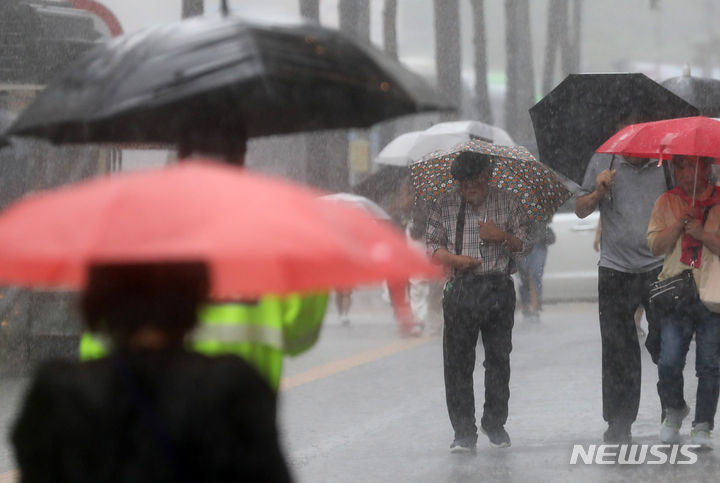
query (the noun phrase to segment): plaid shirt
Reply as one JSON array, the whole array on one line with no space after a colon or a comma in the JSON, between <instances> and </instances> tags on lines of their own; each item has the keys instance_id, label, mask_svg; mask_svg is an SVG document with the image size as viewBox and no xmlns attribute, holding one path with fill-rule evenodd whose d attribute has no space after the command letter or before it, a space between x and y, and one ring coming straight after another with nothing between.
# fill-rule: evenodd
<instances>
[{"instance_id":1,"label":"plaid shirt","mask_svg":"<svg viewBox=\"0 0 720 483\"><path fill-rule=\"evenodd\" d=\"M530 239L532 224L530 218L525 214L519 201L513 194L491 187L488 196L479 208L474 208L466 202L462 254L483 261L476 270L476 273L507 272L511 258L527 255L532 247ZM455 253L456 226L461 200L459 190L455 189L433 202L429 213L426 234L426 242L429 254L433 254L440 248L444 248L451 253ZM511 253L510 249L502 246L500 242L488 241L480 243L478 221L494 221L499 229L520 239L523 244L523 252ZM510 267L510 273L515 271L514 263Z\"/></svg>"}]
</instances>

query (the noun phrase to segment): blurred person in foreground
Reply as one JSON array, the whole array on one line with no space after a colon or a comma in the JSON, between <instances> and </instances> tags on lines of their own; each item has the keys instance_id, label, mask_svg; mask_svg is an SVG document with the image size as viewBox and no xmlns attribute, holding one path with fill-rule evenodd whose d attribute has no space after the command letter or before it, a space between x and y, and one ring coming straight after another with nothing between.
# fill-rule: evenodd
<instances>
[{"instance_id":1,"label":"blurred person in foreground","mask_svg":"<svg viewBox=\"0 0 720 483\"><path fill-rule=\"evenodd\" d=\"M443 326L442 300L445 281L441 280L434 280L412 279L410 283L410 301L415 323L414 332L419 335L438 336L442 334ZM417 199L410 210L411 216L406 231L409 243L418 245L421 249L425 245L424 241L428 218L429 202Z\"/></svg>"},{"instance_id":2,"label":"blurred person in foreground","mask_svg":"<svg viewBox=\"0 0 720 483\"><path fill-rule=\"evenodd\" d=\"M709 311L697 297L689 302L681 300L671 307L663 307L659 317L661 325L661 346L658 364L659 393L667 412L660 429L660 438L663 443L679 443L679 432L683 420L690 412L684 397L683 371L691 339L695 334L697 390L695 414L691 431L692 443L712 449L710 434L713 428L720 387L720 314ZM678 186L662 195L655 204L647 231L647 239L654 255L666 255L658 280L664 280L690 269L697 283L699 273L710 258L720 254L720 190L710 181L714 158L674 156L672 161Z\"/></svg>"},{"instance_id":3,"label":"blurred person in foreground","mask_svg":"<svg viewBox=\"0 0 720 483\"><path fill-rule=\"evenodd\" d=\"M198 306L208 295L208 273L203 263L174 263L167 264L113 265L95 266L90 269L88 287L82 295L81 309L86 328L108 338L112 349L107 357L87 362L50 361L41 366L33 380L12 432L12 440L23 482L56 481L90 482L117 481L267 481L286 482L291 480L279 446L275 419L276 405L275 394L259 374L245 361L233 355L209 357L185 349L185 338L195 326Z\"/></svg>"},{"instance_id":4,"label":"blurred person in foreground","mask_svg":"<svg viewBox=\"0 0 720 483\"><path fill-rule=\"evenodd\" d=\"M603 418L609 426L602 436L605 443L628 443L632 441L631 427L638 415L641 387L641 351L635 321L635 312L640 305L645 307L649 330L645 345L656 363L659 349L659 331L654 314L649 306L649 287L660 272L663 261L662 256L651 253L646 240L646 229L653 206L658 197L669 188L663 169L657 167L657 161L649 159L595 154L589 163L575 206L575 214L583 219L599 207L602 223L598 272L598 296L599 318L602 349L602 376Z\"/></svg>"},{"instance_id":5,"label":"blurred person in foreground","mask_svg":"<svg viewBox=\"0 0 720 483\"><path fill-rule=\"evenodd\" d=\"M314 345L319 336L328 301L328 292L294 293L283 295L266 294L258 300L248 302L232 300L210 302L200 307L198 317L201 322L191 335L193 350L209 355L233 354L242 357L254 366L276 392L280 387L284 356L300 354ZM232 126L223 131L218 131L216 138L196 135L189 131L177 148L179 162L194 155L212 157L231 165L244 167L247 142L243 126ZM79 352L81 360L91 360L105 356L108 350L104 342L86 331L81 338Z\"/></svg>"},{"instance_id":6,"label":"blurred person in foreground","mask_svg":"<svg viewBox=\"0 0 720 483\"><path fill-rule=\"evenodd\" d=\"M471 452L475 450L477 439L473 379L478 335L482 334L485 357L485 399L480 428L488 437L492 447L509 447L512 441L504 427L508 416L510 361L515 305L515 290L510 274L515 271L513 258L529 248L530 221L516 197L489 185L492 168L491 156L472 152L462 152L452 163L451 172L459 186L441 197L431 206L427 223L426 242L431 256L452 271L446 286L443 299L444 320L443 349L446 398L449 415L455 434L450 452Z\"/></svg>"}]
</instances>

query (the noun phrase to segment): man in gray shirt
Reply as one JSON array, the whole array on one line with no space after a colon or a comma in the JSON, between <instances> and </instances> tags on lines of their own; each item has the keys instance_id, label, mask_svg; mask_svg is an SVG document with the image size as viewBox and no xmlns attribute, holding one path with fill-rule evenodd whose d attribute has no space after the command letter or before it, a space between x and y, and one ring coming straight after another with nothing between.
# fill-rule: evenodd
<instances>
[{"instance_id":1,"label":"man in gray shirt","mask_svg":"<svg viewBox=\"0 0 720 483\"><path fill-rule=\"evenodd\" d=\"M633 315L640 305L645 306L650 332L648 339L657 335L654 315L648 304L649 283L656 280L663 263L662 257L654 257L647 246L646 233L651 212L656 200L668 187L663 169L657 166L657 160L596 154L588 165L581 190L576 201L575 212L578 217L585 218L599 206L602 223L600 247L601 254L598 276L599 314L602 346L602 372L603 418L609 424L603 438L606 443L632 442L631 427L637 416L640 396L641 370L640 348ZM646 344L653 355L651 344Z\"/></svg>"}]
</instances>

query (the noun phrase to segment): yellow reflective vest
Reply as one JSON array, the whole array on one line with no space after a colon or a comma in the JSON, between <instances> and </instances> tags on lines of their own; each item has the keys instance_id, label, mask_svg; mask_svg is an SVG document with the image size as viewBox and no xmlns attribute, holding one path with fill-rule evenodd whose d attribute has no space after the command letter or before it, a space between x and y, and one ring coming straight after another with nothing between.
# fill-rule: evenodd
<instances>
[{"instance_id":1,"label":"yellow reflective vest","mask_svg":"<svg viewBox=\"0 0 720 483\"><path fill-rule=\"evenodd\" d=\"M192 347L199 352L209 355L234 354L244 358L255 366L275 390L278 389L282 372L283 354L296 355L310 348L318 338L328 299L328 293L309 294L280 296L266 295L256 304L232 303L223 303L208 305L201 309L199 317L201 322L192 335ZM105 343L97 337L85 332L81 338L80 349L80 360L95 359L106 355L108 351Z\"/></svg>"}]
</instances>

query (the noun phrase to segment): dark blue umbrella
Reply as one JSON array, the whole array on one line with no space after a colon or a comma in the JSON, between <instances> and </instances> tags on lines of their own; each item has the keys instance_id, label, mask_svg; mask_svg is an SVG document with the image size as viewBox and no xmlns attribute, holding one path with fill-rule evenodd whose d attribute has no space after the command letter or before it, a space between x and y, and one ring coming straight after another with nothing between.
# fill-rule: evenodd
<instances>
[{"instance_id":1,"label":"dark blue umbrella","mask_svg":"<svg viewBox=\"0 0 720 483\"><path fill-rule=\"evenodd\" d=\"M611 73L607 74L571 74L535 105L530 110L541 162L581 185L588 162L597 148L620 129L623 122L634 123L698 115L698 109L641 73Z\"/></svg>"}]
</instances>

